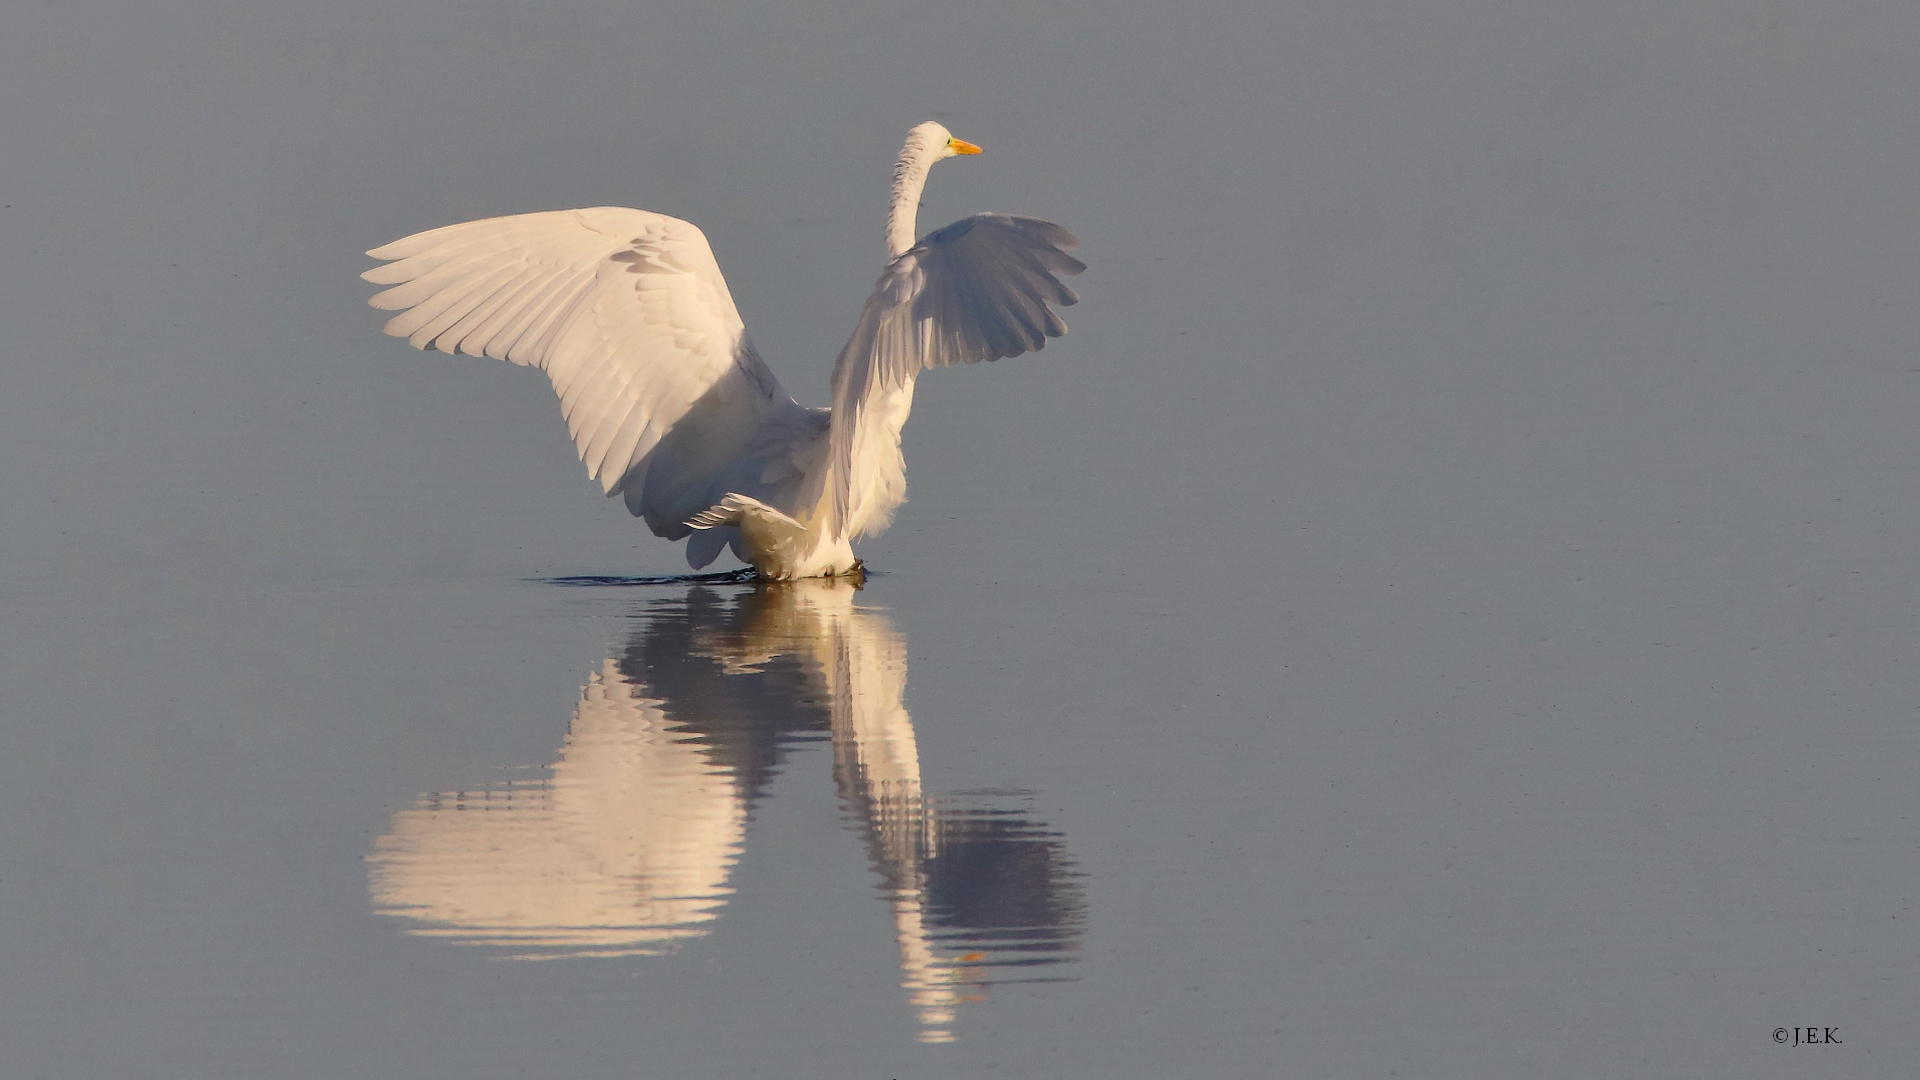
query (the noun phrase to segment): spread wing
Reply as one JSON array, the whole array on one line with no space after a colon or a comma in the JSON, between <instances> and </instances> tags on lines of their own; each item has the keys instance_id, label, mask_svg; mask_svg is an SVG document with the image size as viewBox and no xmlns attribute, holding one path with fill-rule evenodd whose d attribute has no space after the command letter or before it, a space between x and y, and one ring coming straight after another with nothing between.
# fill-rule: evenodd
<instances>
[{"instance_id":1,"label":"spread wing","mask_svg":"<svg viewBox=\"0 0 1920 1080\"><path fill-rule=\"evenodd\" d=\"M1047 338L1063 335L1068 327L1046 304L1073 305L1079 297L1055 276L1080 274L1085 265L1068 254L1079 243L1062 227L1036 218L980 213L933 232L888 266L863 310L859 325L835 366L830 443L834 510L847 536L883 527L893 507L904 499L904 470L899 461L899 431L910 402L913 381L922 369L1010 357L1043 348Z\"/></svg>"},{"instance_id":2,"label":"spread wing","mask_svg":"<svg viewBox=\"0 0 1920 1080\"><path fill-rule=\"evenodd\" d=\"M370 282L393 286L370 299L375 308L400 311L383 329L419 348L488 356L542 369L550 376L581 458L609 494L624 493L628 507L658 534L676 539L689 533L683 520L713 504L754 454L780 456L788 447L765 429L804 429L812 412L796 404L767 369L749 339L704 234L689 222L636 209L601 207L487 219L423 232L367 252L388 262L361 275ZM761 458L747 471L756 479L792 471ZM669 454L658 453L670 435Z\"/></svg>"}]
</instances>

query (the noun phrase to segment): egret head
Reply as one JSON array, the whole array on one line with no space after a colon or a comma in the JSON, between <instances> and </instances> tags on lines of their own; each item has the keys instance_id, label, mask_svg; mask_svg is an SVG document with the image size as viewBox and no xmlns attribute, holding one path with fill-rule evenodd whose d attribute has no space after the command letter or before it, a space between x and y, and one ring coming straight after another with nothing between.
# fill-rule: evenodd
<instances>
[{"instance_id":1,"label":"egret head","mask_svg":"<svg viewBox=\"0 0 1920 1080\"><path fill-rule=\"evenodd\" d=\"M927 121L916 126L911 130L907 145L909 151L917 151L929 161L960 155L978 154L982 152L980 147L955 136L939 122Z\"/></svg>"},{"instance_id":2,"label":"egret head","mask_svg":"<svg viewBox=\"0 0 1920 1080\"><path fill-rule=\"evenodd\" d=\"M887 241L890 258L897 258L912 247L916 235L915 220L919 201L931 163L957 155L982 153L979 147L956 137L939 122L926 121L912 128L894 168L893 191L888 218Z\"/></svg>"}]
</instances>

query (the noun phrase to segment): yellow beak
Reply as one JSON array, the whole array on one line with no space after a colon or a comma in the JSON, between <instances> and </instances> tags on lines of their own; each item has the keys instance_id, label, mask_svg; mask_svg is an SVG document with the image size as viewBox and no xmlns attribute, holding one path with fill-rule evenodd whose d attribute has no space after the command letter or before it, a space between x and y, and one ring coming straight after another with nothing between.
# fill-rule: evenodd
<instances>
[{"instance_id":1,"label":"yellow beak","mask_svg":"<svg viewBox=\"0 0 1920 1080\"><path fill-rule=\"evenodd\" d=\"M948 142L948 147L956 154L969 155L982 153L982 149L976 145L953 136Z\"/></svg>"}]
</instances>

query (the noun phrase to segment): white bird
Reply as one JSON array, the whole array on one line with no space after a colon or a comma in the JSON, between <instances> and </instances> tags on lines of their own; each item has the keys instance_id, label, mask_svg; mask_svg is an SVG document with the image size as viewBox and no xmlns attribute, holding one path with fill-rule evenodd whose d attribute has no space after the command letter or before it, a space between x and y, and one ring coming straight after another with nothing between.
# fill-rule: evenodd
<instances>
[{"instance_id":1,"label":"white bird","mask_svg":"<svg viewBox=\"0 0 1920 1080\"><path fill-rule=\"evenodd\" d=\"M787 579L858 574L850 540L884 530L906 493L900 434L922 369L1020 355L1067 331L1049 304L1072 305L1078 297L1054 275L1077 275L1085 265L1068 254L1078 242L1060 226L1033 218L991 213L969 216L914 242L917 205L932 162L981 150L931 121L914 126L896 163L886 231L889 261L833 371L831 408L803 408L776 380L752 344L704 235L691 223L643 210L605 207L499 217L426 231L367 252L387 262L361 276L389 288L369 300L375 308L400 311L383 329L419 348L489 356L547 372L587 471L662 538L687 539L688 564L703 569L727 546L765 578Z\"/></svg>"}]
</instances>

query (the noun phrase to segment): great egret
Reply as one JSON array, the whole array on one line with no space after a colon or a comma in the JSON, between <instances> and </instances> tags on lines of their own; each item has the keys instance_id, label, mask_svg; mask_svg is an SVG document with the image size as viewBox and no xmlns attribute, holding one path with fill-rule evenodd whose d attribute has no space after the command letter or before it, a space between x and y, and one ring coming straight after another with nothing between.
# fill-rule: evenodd
<instances>
[{"instance_id":1,"label":"great egret","mask_svg":"<svg viewBox=\"0 0 1920 1080\"><path fill-rule=\"evenodd\" d=\"M1038 219L993 213L968 216L915 242L916 209L932 162L981 150L931 120L913 127L896 163L886 233L889 261L833 371L831 408L803 408L782 388L752 345L703 233L689 222L641 210L605 207L501 217L425 231L368 252L387 263L361 276L390 288L370 298L374 308L400 311L383 329L419 348L491 356L547 372L588 472L662 538L689 539L685 556L694 569L704 568L727 546L765 578L783 579L856 574L851 539L884 529L906 494L900 438L919 372L926 368L1018 356L1067 331L1048 303L1072 305L1078 297L1054 275L1077 275L1085 265L1068 254L1078 243L1064 228Z\"/></svg>"}]
</instances>

